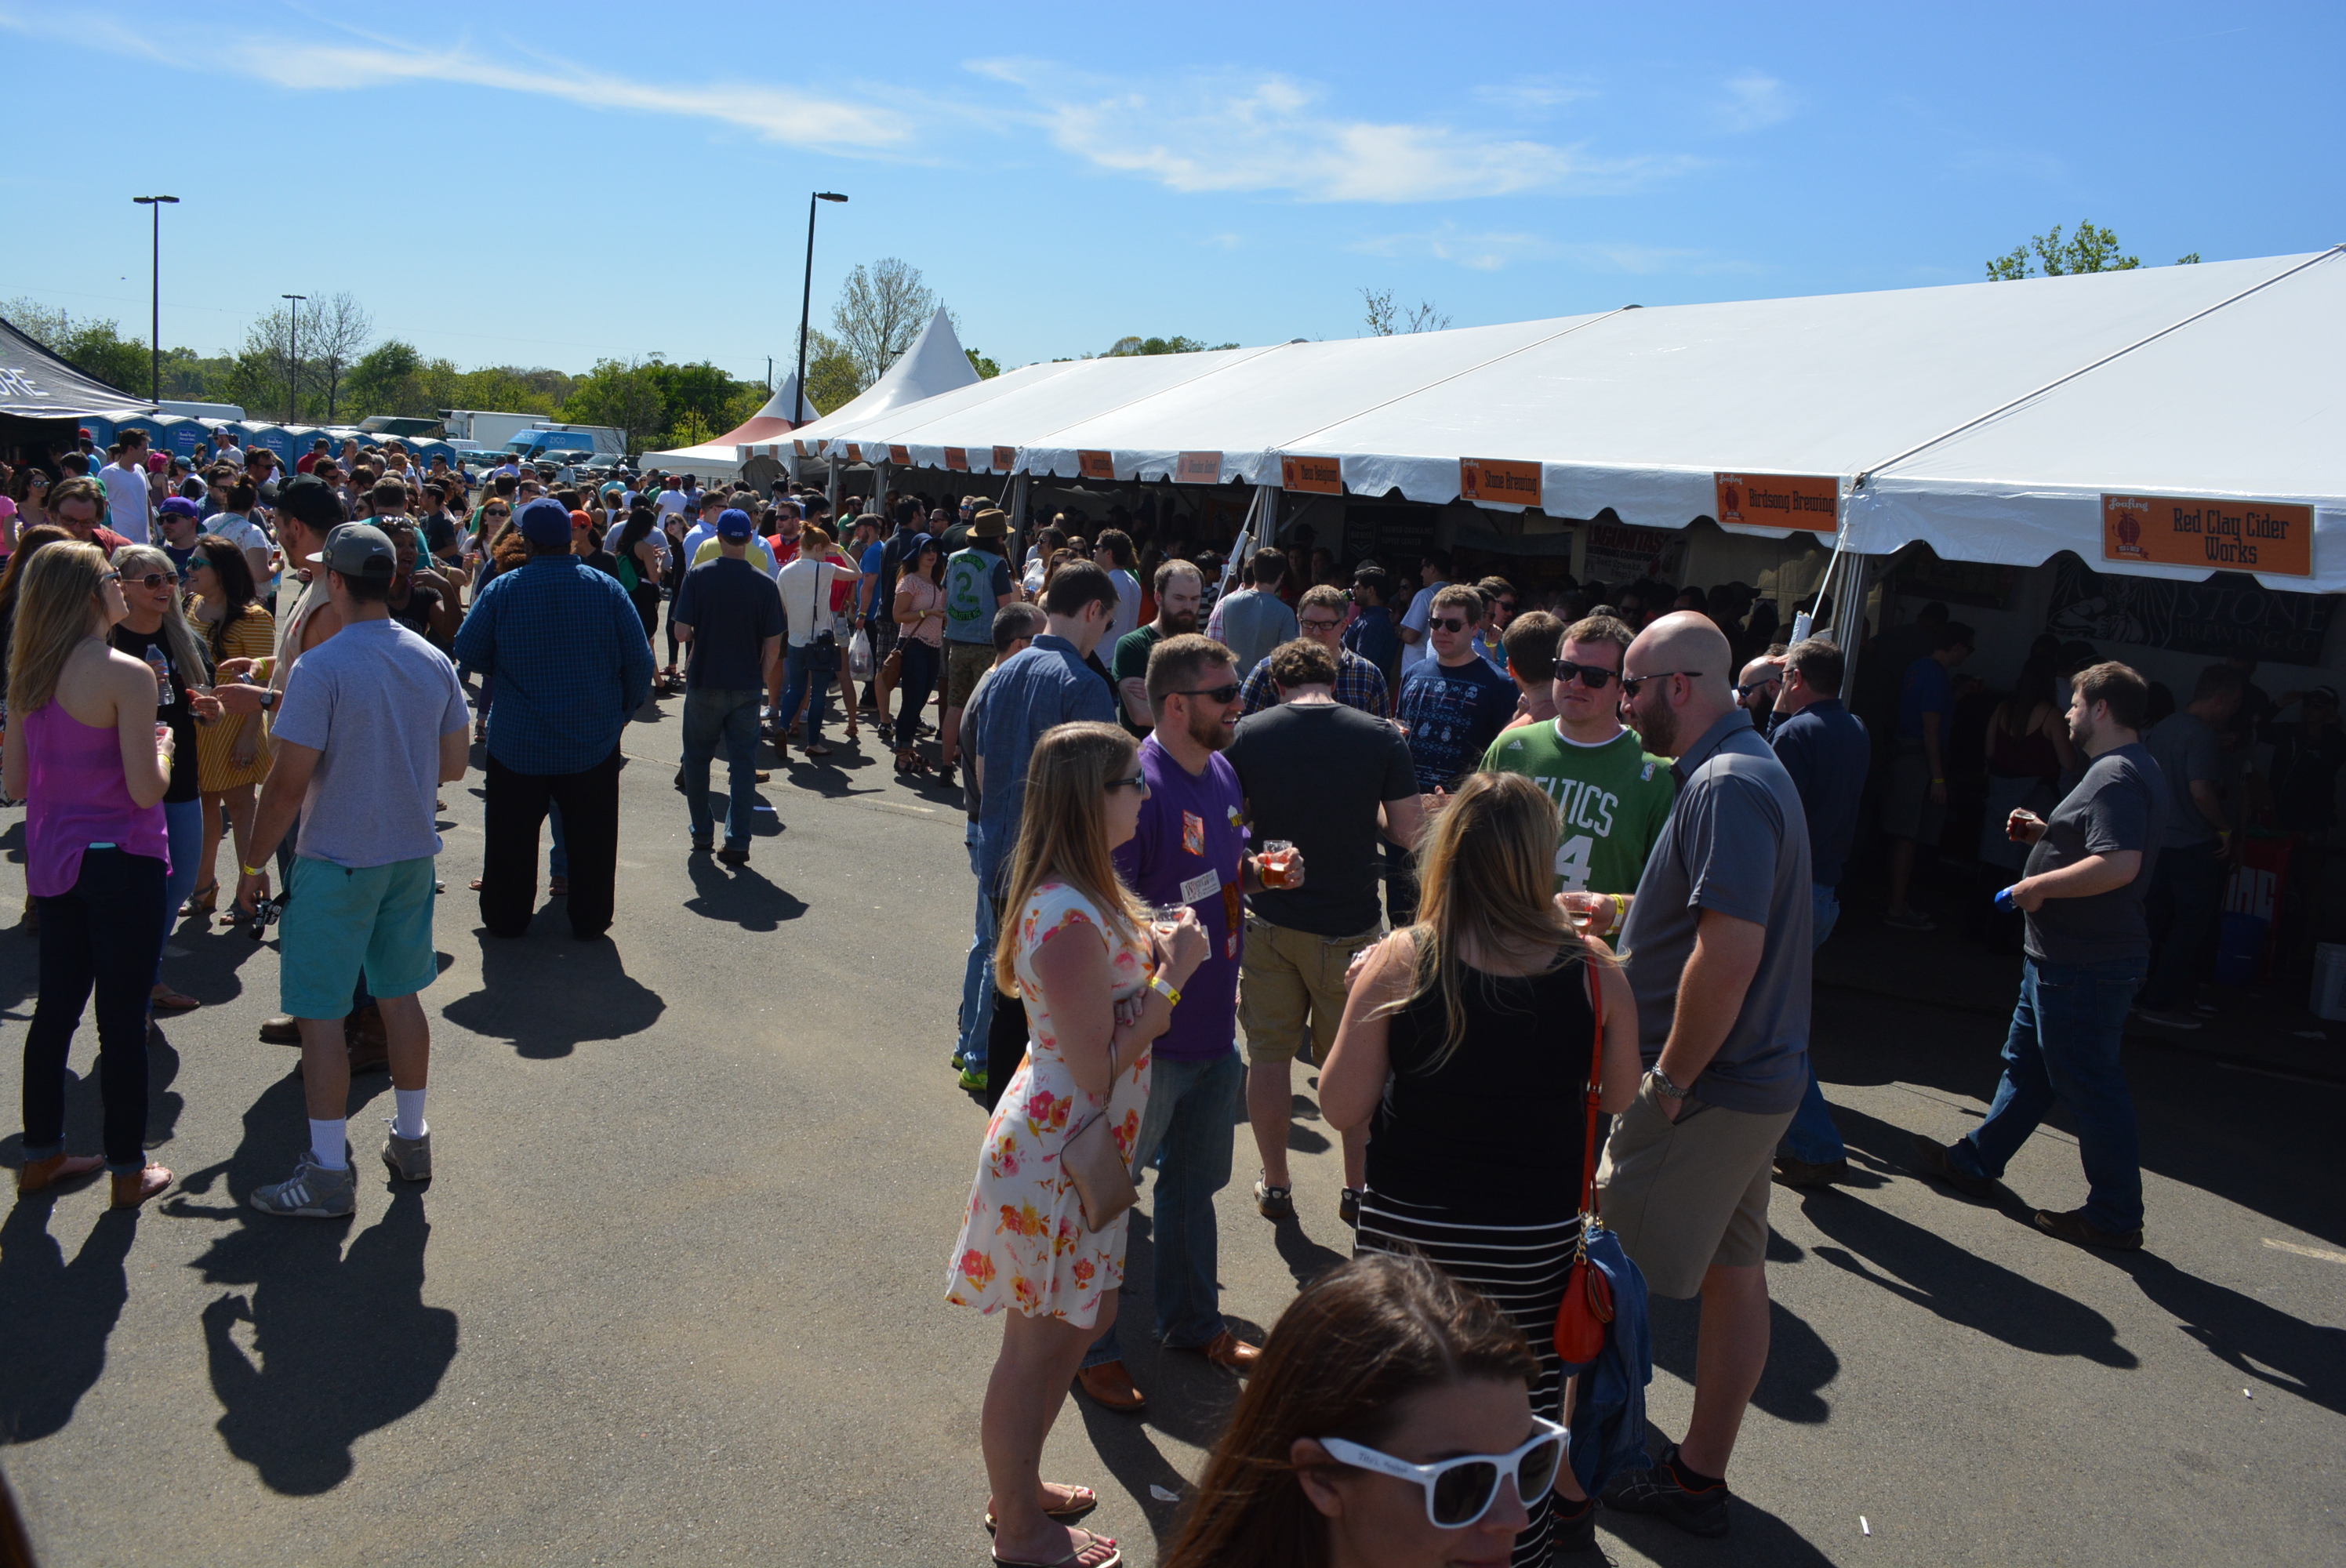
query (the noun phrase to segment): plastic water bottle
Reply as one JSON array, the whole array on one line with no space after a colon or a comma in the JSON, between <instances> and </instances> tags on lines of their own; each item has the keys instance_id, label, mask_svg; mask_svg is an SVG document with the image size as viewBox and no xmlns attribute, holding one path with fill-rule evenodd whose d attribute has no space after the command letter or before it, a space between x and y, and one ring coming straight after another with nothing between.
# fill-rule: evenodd
<instances>
[{"instance_id":1,"label":"plastic water bottle","mask_svg":"<svg viewBox=\"0 0 2346 1568\"><path fill-rule=\"evenodd\" d=\"M145 657L158 678L158 710L171 708L176 701L176 692L173 685L169 662L162 648L158 645L150 644L146 650Z\"/></svg>"}]
</instances>

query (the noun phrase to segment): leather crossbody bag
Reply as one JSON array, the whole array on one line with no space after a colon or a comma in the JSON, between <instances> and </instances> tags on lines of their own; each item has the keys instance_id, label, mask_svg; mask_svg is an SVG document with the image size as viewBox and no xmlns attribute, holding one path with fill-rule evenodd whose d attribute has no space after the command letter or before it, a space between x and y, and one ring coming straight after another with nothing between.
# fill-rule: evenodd
<instances>
[{"instance_id":1,"label":"leather crossbody bag","mask_svg":"<svg viewBox=\"0 0 2346 1568\"><path fill-rule=\"evenodd\" d=\"M1086 1230L1097 1234L1119 1219L1137 1201L1137 1193L1129 1170L1110 1133L1110 1116L1117 1075L1116 1046L1110 1042L1108 1103L1080 1123L1064 1143L1059 1163L1075 1183Z\"/></svg>"}]
</instances>

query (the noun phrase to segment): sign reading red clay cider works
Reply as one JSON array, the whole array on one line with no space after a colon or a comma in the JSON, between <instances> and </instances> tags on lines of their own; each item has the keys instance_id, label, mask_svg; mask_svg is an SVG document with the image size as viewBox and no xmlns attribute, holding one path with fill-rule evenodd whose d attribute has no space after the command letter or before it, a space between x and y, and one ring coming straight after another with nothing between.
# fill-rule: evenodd
<instances>
[{"instance_id":1,"label":"sign reading red clay cider works","mask_svg":"<svg viewBox=\"0 0 2346 1568\"><path fill-rule=\"evenodd\" d=\"M1542 505L1543 484L1543 464L1533 462L1464 458L1460 460L1461 498L1472 503L1489 503L1532 507Z\"/></svg>"},{"instance_id":2,"label":"sign reading red clay cider works","mask_svg":"<svg viewBox=\"0 0 2346 1568\"><path fill-rule=\"evenodd\" d=\"M1175 478L1177 483L1193 484L1214 484L1219 483L1222 453L1219 452L1186 452L1178 453Z\"/></svg>"},{"instance_id":3,"label":"sign reading red clay cider works","mask_svg":"<svg viewBox=\"0 0 2346 1568\"><path fill-rule=\"evenodd\" d=\"M1009 446L996 445L992 448L993 455L992 468L994 472L1006 473L1012 471L1015 464L1015 448Z\"/></svg>"},{"instance_id":4,"label":"sign reading red clay cider works","mask_svg":"<svg viewBox=\"0 0 2346 1568\"><path fill-rule=\"evenodd\" d=\"M1715 473L1715 520L1723 524L1809 530L1830 534L1838 532L1839 480L1834 476Z\"/></svg>"},{"instance_id":5,"label":"sign reading red clay cider works","mask_svg":"<svg viewBox=\"0 0 2346 1568\"><path fill-rule=\"evenodd\" d=\"M949 472L968 472L969 466L966 448L950 446L944 449L944 463Z\"/></svg>"},{"instance_id":6,"label":"sign reading red clay cider works","mask_svg":"<svg viewBox=\"0 0 2346 1568\"><path fill-rule=\"evenodd\" d=\"M1341 463L1333 457L1283 456L1281 460L1281 489L1290 492L1336 495L1342 494Z\"/></svg>"},{"instance_id":7,"label":"sign reading red clay cider works","mask_svg":"<svg viewBox=\"0 0 2346 1568\"><path fill-rule=\"evenodd\" d=\"M2231 569L2310 577L2312 574L2313 507L2307 505L2216 498L2103 494L2104 558L2114 563L2169 565L2207 569Z\"/></svg>"},{"instance_id":8,"label":"sign reading red clay cider works","mask_svg":"<svg viewBox=\"0 0 2346 1568\"><path fill-rule=\"evenodd\" d=\"M1113 481L1115 476L1112 454L1104 451L1079 451L1077 454L1080 476L1086 479L1107 481Z\"/></svg>"}]
</instances>

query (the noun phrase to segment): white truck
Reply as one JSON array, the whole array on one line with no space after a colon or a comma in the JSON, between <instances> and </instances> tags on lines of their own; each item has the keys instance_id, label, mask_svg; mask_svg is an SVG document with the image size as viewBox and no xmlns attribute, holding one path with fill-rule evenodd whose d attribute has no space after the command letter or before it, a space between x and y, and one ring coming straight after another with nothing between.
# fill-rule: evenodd
<instances>
[{"instance_id":1,"label":"white truck","mask_svg":"<svg viewBox=\"0 0 2346 1568\"><path fill-rule=\"evenodd\" d=\"M502 450L515 436L525 430L540 427L543 416L525 412L452 409L441 411L449 441L492 450Z\"/></svg>"}]
</instances>

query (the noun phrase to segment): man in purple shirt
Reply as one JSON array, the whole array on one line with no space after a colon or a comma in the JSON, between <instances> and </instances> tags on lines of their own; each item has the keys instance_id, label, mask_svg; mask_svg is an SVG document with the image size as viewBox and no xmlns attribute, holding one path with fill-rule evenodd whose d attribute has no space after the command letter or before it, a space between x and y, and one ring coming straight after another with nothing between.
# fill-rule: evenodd
<instances>
[{"instance_id":1,"label":"man in purple shirt","mask_svg":"<svg viewBox=\"0 0 2346 1568\"><path fill-rule=\"evenodd\" d=\"M1148 787L1135 836L1114 854L1118 871L1148 905L1193 908L1209 940L1209 953L1174 1007L1168 1030L1154 1043L1150 1098L1133 1151L1133 1170L1142 1172L1163 1152L1155 1188L1154 1303L1160 1339L1170 1348L1195 1351L1238 1373L1250 1370L1261 1352L1232 1334L1219 1308L1214 1195L1229 1182L1246 1070L1236 1048L1237 989L1243 928L1241 896L1260 889L1257 862L1247 854L1242 790L1236 772L1224 755L1242 712L1240 677L1229 648L1203 636L1182 635L1162 640L1151 650L1145 679L1154 728L1138 750ZM1123 1365L1113 1323L1088 1352L1077 1377L1086 1392L1108 1409L1130 1411L1146 1402ZM1300 860L1290 878L1300 881Z\"/></svg>"}]
</instances>

